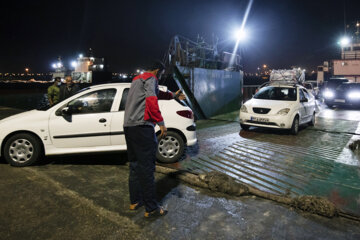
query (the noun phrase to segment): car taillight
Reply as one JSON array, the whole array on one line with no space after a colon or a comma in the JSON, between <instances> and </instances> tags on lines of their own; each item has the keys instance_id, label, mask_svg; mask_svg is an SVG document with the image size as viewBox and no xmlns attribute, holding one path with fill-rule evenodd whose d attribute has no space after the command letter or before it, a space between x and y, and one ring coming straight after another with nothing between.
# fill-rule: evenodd
<instances>
[{"instance_id":1,"label":"car taillight","mask_svg":"<svg viewBox=\"0 0 360 240\"><path fill-rule=\"evenodd\" d=\"M190 110L180 110L182 111L177 111L176 113L181 116L186 118L193 119L193 112Z\"/></svg>"}]
</instances>

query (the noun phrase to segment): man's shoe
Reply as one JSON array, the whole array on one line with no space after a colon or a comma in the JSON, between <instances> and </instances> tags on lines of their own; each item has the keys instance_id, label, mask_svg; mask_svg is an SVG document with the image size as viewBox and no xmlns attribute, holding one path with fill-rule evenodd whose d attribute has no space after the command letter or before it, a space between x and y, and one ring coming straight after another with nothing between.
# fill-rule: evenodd
<instances>
[{"instance_id":1,"label":"man's shoe","mask_svg":"<svg viewBox=\"0 0 360 240\"><path fill-rule=\"evenodd\" d=\"M144 217L147 218L154 218L164 216L168 213L168 211L163 209L164 208L160 207L159 208L151 212L145 212Z\"/></svg>"},{"instance_id":2,"label":"man's shoe","mask_svg":"<svg viewBox=\"0 0 360 240\"><path fill-rule=\"evenodd\" d=\"M131 204L130 205L130 210L136 210L143 206L143 203L141 202L137 202L139 203Z\"/></svg>"}]
</instances>

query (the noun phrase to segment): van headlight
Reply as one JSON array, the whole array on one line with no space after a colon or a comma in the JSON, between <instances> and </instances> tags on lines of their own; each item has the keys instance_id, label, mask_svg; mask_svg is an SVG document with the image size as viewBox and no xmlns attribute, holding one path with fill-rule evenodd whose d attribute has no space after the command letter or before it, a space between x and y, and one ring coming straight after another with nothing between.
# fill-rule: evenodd
<instances>
[{"instance_id":1,"label":"van headlight","mask_svg":"<svg viewBox=\"0 0 360 240\"><path fill-rule=\"evenodd\" d=\"M290 110L290 108L285 108L283 109L282 109L276 113L279 115L287 115Z\"/></svg>"},{"instance_id":2,"label":"van headlight","mask_svg":"<svg viewBox=\"0 0 360 240\"><path fill-rule=\"evenodd\" d=\"M360 99L360 92L354 91L356 92L351 92L348 94L348 98L355 100L356 100Z\"/></svg>"},{"instance_id":3,"label":"van headlight","mask_svg":"<svg viewBox=\"0 0 360 240\"><path fill-rule=\"evenodd\" d=\"M323 94L325 98L329 98L328 99L334 98L335 95L333 91L327 90L323 93Z\"/></svg>"},{"instance_id":4,"label":"van headlight","mask_svg":"<svg viewBox=\"0 0 360 240\"><path fill-rule=\"evenodd\" d=\"M244 105L242 105L240 109L240 113L241 112L247 113L248 112L246 106Z\"/></svg>"}]
</instances>

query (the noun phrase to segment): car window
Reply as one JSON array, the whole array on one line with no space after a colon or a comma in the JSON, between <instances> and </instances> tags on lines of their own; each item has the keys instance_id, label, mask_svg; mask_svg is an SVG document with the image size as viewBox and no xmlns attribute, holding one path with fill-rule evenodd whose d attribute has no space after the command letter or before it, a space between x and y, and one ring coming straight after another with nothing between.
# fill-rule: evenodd
<instances>
[{"instance_id":1,"label":"car window","mask_svg":"<svg viewBox=\"0 0 360 240\"><path fill-rule=\"evenodd\" d=\"M303 92L306 98L309 99L311 98L310 95L306 89L302 89Z\"/></svg>"},{"instance_id":2,"label":"car window","mask_svg":"<svg viewBox=\"0 0 360 240\"><path fill-rule=\"evenodd\" d=\"M335 89L338 91L344 91L348 89L349 87L349 85L347 84L341 84Z\"/></svg>"},{"instance_id":3,"label":"car window","mask_svg":"<svg viewBox=\"0 0 360 240\"><path fill-rule=\"evenodd\" d=\"M303 91L299 91L299 96L300 102L306 99L306 98Z\"/></svg>"},{"instance_id":4,"label":"car window","mask_svg":"<svg viewBox=\"0 0 360 240\"><path fill-rule=\"evenodd\" d=\"M129 90L129 88L125 88L123 91L123 92L119 108L119 111L124 111L125 109L126 102Z\"/></svg>"},{"instance_id":5,"label":"car window","mask_svg":"<svg viewBox=\"0 0 360 240\"><path fill-rule=\"evenodd\" d=\"M273 100L292 101L296 101L297 97L297 92L296 88L278 87L269 86L267 87L261 88L254 96L255 99L266 99Z\"/></svg>"},{"instance_id":6,"label":"car window","mask_svg":"<svg viewBox=\"0 0 360 240\"><path fill-rule=\"evenodd\" d=\"M74 114L101 113L99 112L110 112L113 101L116 93L116 89L104 89L102 90L94 91L81 96L69 102L67 106L71 109L71 113Z\"/></svg>"}]
</instances>

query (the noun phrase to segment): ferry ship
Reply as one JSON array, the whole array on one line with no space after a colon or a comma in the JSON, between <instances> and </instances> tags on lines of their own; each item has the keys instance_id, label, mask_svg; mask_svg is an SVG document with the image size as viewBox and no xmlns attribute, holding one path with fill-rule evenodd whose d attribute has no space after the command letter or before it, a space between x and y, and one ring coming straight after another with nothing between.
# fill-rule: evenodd
<instances>
[{"instance_id":1,"label":"ferry ship","mask_svg":"<svg viewBox=\"0 0 360 240\"><path fill-rule=\"evenodd\" d=\"M359 21L354 24L355 29L355 33L350 37L345 37L339 42L341 49L341 59L334 59L330 61L325 61L323 65L318 66L317 80L320 85L325 81L327 81L331 78L348 80L350 82L360 82L360 23Z\"/></svg>"}]
</instances>

